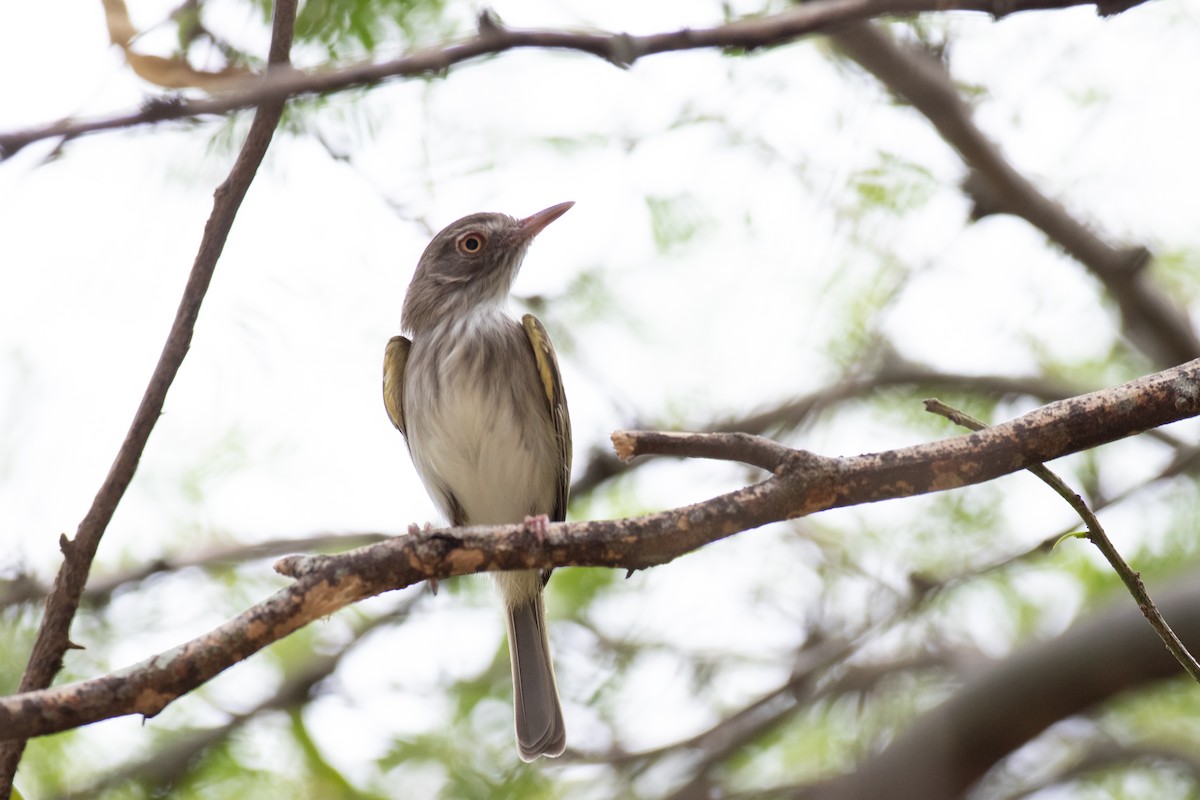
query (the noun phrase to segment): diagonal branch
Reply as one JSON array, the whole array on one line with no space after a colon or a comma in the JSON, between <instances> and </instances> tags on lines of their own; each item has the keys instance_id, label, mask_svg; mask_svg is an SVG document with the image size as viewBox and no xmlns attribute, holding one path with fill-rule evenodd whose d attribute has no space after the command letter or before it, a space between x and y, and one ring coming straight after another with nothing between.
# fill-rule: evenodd
<instances>
[{"instance_id":1,"label":"diagonal branch","mask_svg":"<svg viewBox=\"0 0 1200 800\"><path fill-rule=\"evenodd\" d=\"M124 714L155 715L175 699L297 628L364 598L426 580L487 571L587 566L639 569L662 564L709 543L752 528L832 508L952 489L982 482L1200 413L1200 364L1199 360L1113 388L1057 402L981 432L887 452L835 459L797 451L780 451L771 477L760 483L685 507L629 519L551 524L544 532L521 524L420 531L340 555L292 556L277 563L276 570L297 579L293 584L220 626L168 652L104 677L0 699L0 737L19 738L55 732ZM686 435L675 435L665 442L659 434L621 433L626 457L665 450L681 455ZM696 452L712 458L712 437L696 435ZM765 444L754 457L774 450Z\"/></svg>"},{"instance_id":2,"label":"diagonal branch","mask_svg":"<svg viewBox=\"0 0 1200 800\"><path fill-rule=\"evenodd\" d=\"M69 631L101 539L134 474L154 426L162 411L166 395L188 350L202 302L238 210L268 146L283 110L283 99L261 105L228 179L216 190L213 208L167 340L120 450L73 539L62 536L59 544L65 558L46 603L43 616L20 687L22 693L48 687L61 667L66 650L75 646L69 640ZM296 7L295 0L280 0L276 9L269 61L273 66L286 63L291 44ZM0 745L0 798L7 798L11 792L12 780L23 749L23 741L17 740Z\"/></svg>"},{"instance_id":3,"label":"diagonal branch","mask_svg":"<svg viewBox=\"0 0 1200 800\"><path fill-rule=\"evenodd\" d=\"M238 90L203 99L170 98L151 101L140 110L106 118L81 121L68 119L25 130L0 133L0 160L8 158L32 142L53 138L66 140L87 134L180 119L223 114L290 97L321 95L374 84L393 78L438 74L458 64L485 56L523 48L568 50L596 56L624 68L645 56L670 52L715 48L745 50L781 45L807 35L834 30L846 24L884 16L955 10L982 12L998 17L1017 12L1094 5L1102 16L1121 12L1145 0L912 0L815 0L771 16L752 16L709 28L688 29L638 36L621 33L590 33L553 30L522 30L505 28L488 11L480 16L478 34L459 42L423 49L391 61L358 64L338 69L323 68L310 71L280 70Z\"/></svg>"},{"instance_id":4,"label":"diagonal branch","mask_svg":"<svg viewBox=\"0 0 1200 800\"><path fill-rule=\"evenodd\" d=\"M1140 575L1126 562L1108 536L1096 515L1083 499L1077 494L1056 474L1043 465L1030 466L1029 471L1048 485L1066 501L1084 522L1088 530L1088 538L1101 552L1120 578L1168 650L1195 681L1200 682L1200 664L1167 623L1146 589ZM986 424L957 409L951 408L935 398L926 401L927 410L945 417L956 424L974 430L987 429Z\"/></svg>"},{"instance_id":5,"label":"diagonal branch","mask_svg":"<svg viewBox=\"0 0 1200 800\"><path fill-rule=\"evenodd\" d=\"M214 728L174 731L168 744L143 758L107 772L101 780L73 792L66 800L80 800L97 797L134 781L149 796L166 796L196 765L212 747L226 740L245 724L265 713L273 711L295 711L311 700L319 685L330 677L343 661L369 634L383 626L395 624L408 616L413 608L429 595L422 593L409 596L395 608L381 615L357 622L349 640L337 645L332 652L321 652L295 670L289 670L273 693L251 708L232 714L224 724Z\"/></svg>"},{"instance_id":6,"label":"diagonal branch","mask_svg":"<svg viewBox=\"0 0 1200 800\"><path fill-rule=\"evenodd\" d=\"M1047 196L1009 163L1000 149L978 127L943 63L928 54L897 42L879 26L864 23L848 26L832 37L839 48L895 94L927 117L945 141L956 150L973 175L969 185L984 190L990 210L1016 215L1037 228L1097 277L1117 301L1128 337L1162 367L1200 357L1200 342L1184 309L1150 281L1146 273L1151 254L1143 247L1121 248L1111 244L1073 216L1061 204Z\"/></svg>"},{"instance_id":7,"label":"diagonal branch","mask_svg":"<svg viewBox=\"0 0 1200 800\"><path fill-rule=\"evenodd\" d=\"M1057 638L1029 646L977 672L945 702L926 713L892 739L883 750L867 758L855 772L788 796L820 800L945 800L962 797L998 761L1061 720L1085 711L1121 692L1180 674L1178 664L1166 651L1135 608L1121 603L1076 625ZM1200 639L1200 609L1196 578L1190 575L1164 591L1158 601L1165 614L1177 622L1179 633L1194 646Z\"/></svg>"}]
</instances>

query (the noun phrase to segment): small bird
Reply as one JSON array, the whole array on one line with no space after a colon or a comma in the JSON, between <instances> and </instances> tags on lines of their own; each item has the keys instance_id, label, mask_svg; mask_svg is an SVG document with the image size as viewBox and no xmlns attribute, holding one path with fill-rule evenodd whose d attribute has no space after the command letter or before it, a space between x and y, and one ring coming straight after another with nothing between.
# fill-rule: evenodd
<instances>
[{"instance_id":1,"label":"small bird","mask_svg":"<svg viewBox=\"0 0 1200 800\"><path fill-rule=\"evenodd\" d=\"M508 294L532 239L574 205L565 201L522 219L498 213L474 213L451 224L435 236L420 258L403 305L401 327L412 339L396 335L386 345L383 381L384 400L390 419L404 436L418 474L433 500L454 526L525 523L541 527L549 520L564 521L568 498L572 448L569 414L555 354L546 330L533 315L525 315L519 323L506 312ZM547 635L542 591L550 572L532 571L494 573L504 603L513 679L517 748L523 761L564 753L565 731Z\"/></svg>"}]
</instances>

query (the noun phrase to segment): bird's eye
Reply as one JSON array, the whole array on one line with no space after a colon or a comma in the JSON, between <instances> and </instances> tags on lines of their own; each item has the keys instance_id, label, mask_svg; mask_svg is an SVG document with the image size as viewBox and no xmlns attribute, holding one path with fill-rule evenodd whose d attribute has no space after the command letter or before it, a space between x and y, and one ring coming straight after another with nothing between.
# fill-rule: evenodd
<instances>
[{"instance_id":1,"label":"bird's eye","mask_svg":"<svg viewBox=\"0 0 1200 800\"><path fill-rule=\"evenodd\" d=\"M486 242L486 237L481 233L472 231L462 235L458 238L457 243L458 250L463 254L469 256L476 255L482 251Z\"/></svg>"}]
</instances>

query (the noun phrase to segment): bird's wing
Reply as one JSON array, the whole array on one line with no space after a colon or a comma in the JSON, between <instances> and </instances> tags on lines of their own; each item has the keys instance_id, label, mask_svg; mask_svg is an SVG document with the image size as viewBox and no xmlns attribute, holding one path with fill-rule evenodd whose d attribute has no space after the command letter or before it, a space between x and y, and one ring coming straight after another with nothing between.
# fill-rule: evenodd
<instances>
[{"instance_id":1,"label":"bird's wing","mask_svg":"<svg viewBox=\"0 0 1200 800\"><path fill-rule=\"evenodd\" d=\"M550 516L552 521L564 521L569 496L572 453L571 429L568 408L555 353L548 334L536 317L528 314L522 317L522 325L532 348L538 373L547 403L547 408L552 420L558 444L559 461L557 495L553 512Z\"/></svg>"},{"instance_id":2,"label":"bird's wing","mask_svg":"<svg viewBox=\"0 0 1200 800\"><path fill-rule=\"evenodd\" d=\"M390 339L386 346L383 370L383 397L388 416L399 431L407 437L403 410L404 390L404 375L412 341L402 336L395 336Z\"/></svg>"}]
</instances>

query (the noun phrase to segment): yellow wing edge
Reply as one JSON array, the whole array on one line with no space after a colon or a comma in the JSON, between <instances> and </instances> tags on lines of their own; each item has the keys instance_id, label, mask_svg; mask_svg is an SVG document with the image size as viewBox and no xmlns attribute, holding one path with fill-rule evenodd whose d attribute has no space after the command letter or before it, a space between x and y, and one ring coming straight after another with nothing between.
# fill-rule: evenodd
<instances>
[{"instance_id":1,"label":"yellow wing edge","mask_svg":"<svg viewBox=\"0 0 1200 800\"><path fill-rule=\"evenodd\" d=\"M407 437L403 410L404 392L404 374L412 342L404 336L393 336L386 345L383 369L383 401L389 417L398 430Z\"/></svg>"},{"instance_id":2,"label":"yellow wing edge","mask_svg":"<svg viewBox=\"0 0 1200 800\"><path fill-rule=\"evenodd\" d=\"M536 368L547 403L547 409L553 423L559 446L559 481L556 506L551 517L553 521L564 521L569 497L572 454L572 439L568 407L555 352L548 334L538 319L529 313L522 317L521 322L532 349Z\"/></svg>"}]
</instances>

